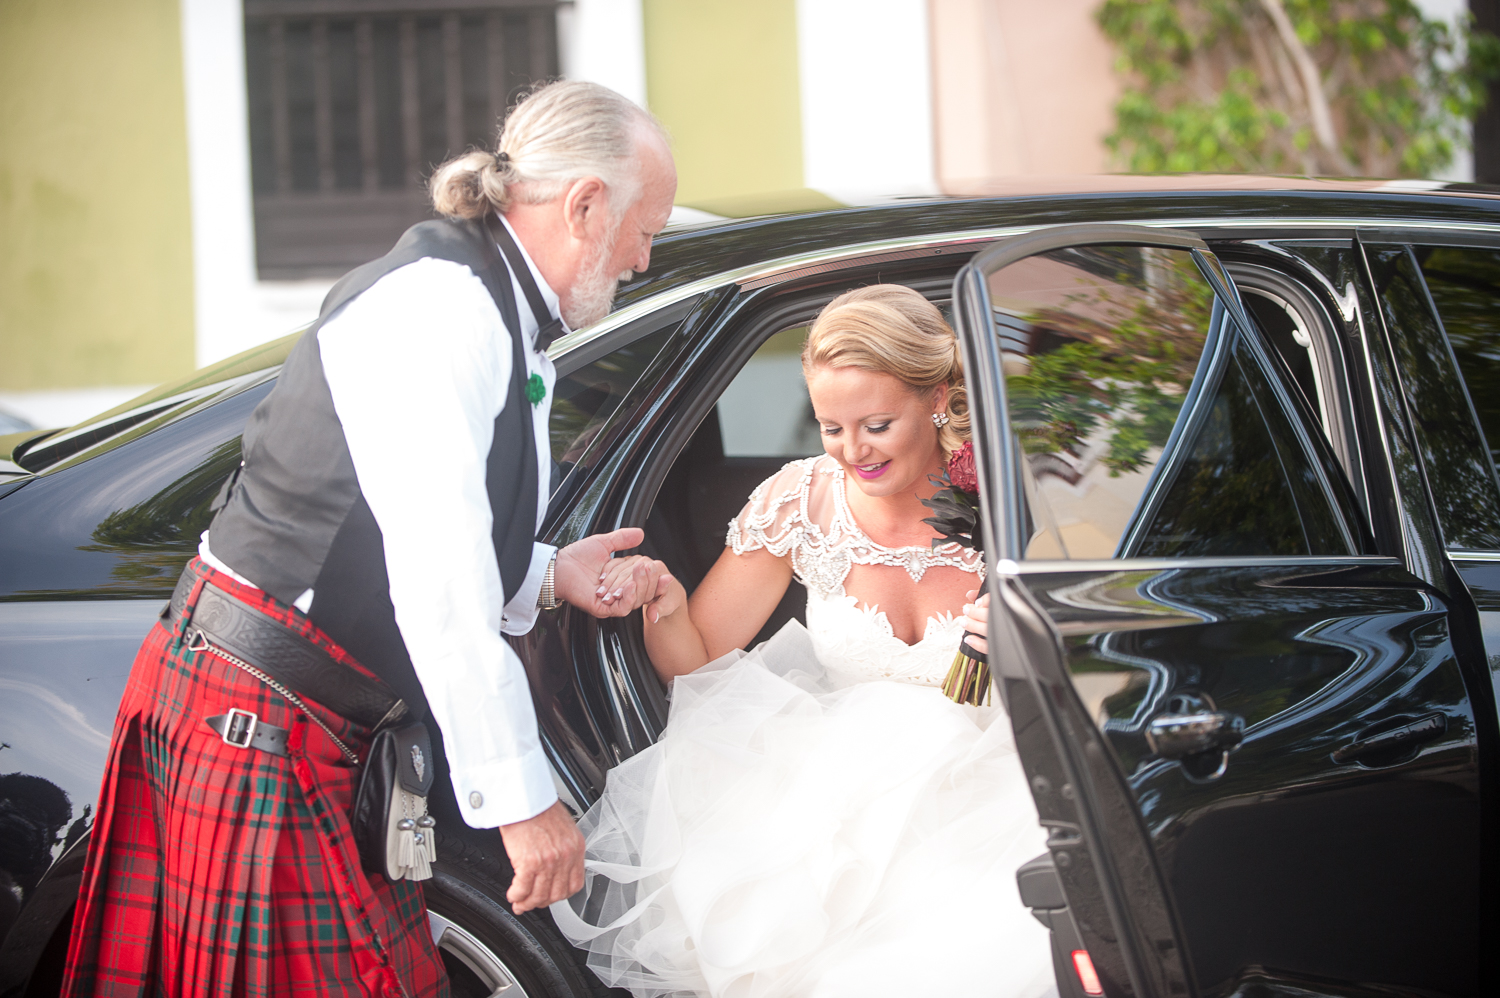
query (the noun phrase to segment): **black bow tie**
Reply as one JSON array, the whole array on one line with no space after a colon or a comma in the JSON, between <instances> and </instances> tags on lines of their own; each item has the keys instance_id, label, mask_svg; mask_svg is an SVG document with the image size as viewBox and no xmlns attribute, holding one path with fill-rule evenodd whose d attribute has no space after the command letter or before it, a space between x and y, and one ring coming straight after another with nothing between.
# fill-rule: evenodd
<instances>
[{"instance_id":1,"label":"black bow tie","mask_svg":"<svg viewBox=\"0 0 1500 998\"><path fill-rule=\"evenodd\" d=\"M534 347L537 352L545 352L551 344L555 340L565 332L561 318L553 318L552 320L540 326L537 331L534 340Z\"/></svg>"}]
</instances>

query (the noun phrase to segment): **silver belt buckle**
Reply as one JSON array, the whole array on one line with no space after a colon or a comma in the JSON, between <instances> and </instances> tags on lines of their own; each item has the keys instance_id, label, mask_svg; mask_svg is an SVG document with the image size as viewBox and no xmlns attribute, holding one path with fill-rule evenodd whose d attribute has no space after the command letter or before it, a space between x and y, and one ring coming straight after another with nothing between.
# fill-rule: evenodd
<instances>
[{"instance_id":1,"label":"silver belt buckle","mask_svg":"<svg viewBox=\"0 0 1500 998\"><path fill-rule=\"evenodd\" d=\"M221 737L224 743L233 747L244 749L251 747L251 743L258 724L258 717L256 713L232 707L226 714Z\"/></svg>"}]
</instances>

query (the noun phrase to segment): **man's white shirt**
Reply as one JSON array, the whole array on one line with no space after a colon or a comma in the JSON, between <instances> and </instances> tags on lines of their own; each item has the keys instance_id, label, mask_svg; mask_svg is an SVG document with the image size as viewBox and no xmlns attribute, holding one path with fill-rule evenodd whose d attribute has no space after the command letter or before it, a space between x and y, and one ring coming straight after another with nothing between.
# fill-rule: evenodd
<instances>
[{"instance_id":1,"label":"man's white shirt","mask_svg":"<svg viewBox=\"0 0 1500 998\"><path fill-rule=\"evenodd\" d=\"M487 828L531 818L558 799L539 737L524 666L500 634L525 634L535 622L537 596L555 548L537 542L521 589L505 605L493 540L485 470L496 419L507 403L514 351L496 304L480 278L464 265L428 257L388 273L323 324L317 336L322 365L362 492L381 530L395 617L436 724L440 727L460 810L471 827ZM533 347L538 322L512 274L528 372L541 377L546 394L532 409L538 470L537 530L545 514L550 491L549 415L556 375L550 359ZM556 312L559 301L522 246L522 254L548 307ZM213 556L206 532L199 553L209 565L249 583ZM306 612L316 595L309 589L295 603Z\"/></svg>"}]
</instances>

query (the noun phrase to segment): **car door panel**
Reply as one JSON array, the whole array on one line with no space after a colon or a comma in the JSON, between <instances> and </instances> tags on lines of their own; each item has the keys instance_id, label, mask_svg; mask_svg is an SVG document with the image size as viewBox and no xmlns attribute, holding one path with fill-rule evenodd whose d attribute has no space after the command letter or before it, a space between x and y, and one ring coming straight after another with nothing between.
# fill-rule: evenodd
<instances>
[{"instance_id":1,"label":"car door panel","mask_svg":"<svg viewBox=\"0 0 1500 998\"><path fill-rule=\"evenodd\" d=\"M629 478L632 455L663 432L662 417L673 396L683 390L685 374L699 365L701 355L717 346L712 331L724 307L734 301L735 289L727 286L645 316L615 334L607 350L594 350L561 366L558 394L569 393L570 405L552 422L554 457L565 470L538 537L560 547L593 532L613 529L617 524L609 519ZM529 633L508 638L526 667L543 746L574 799L585 808L600 795L609 769L650 743L666 717L661 688L639 683L627 672L623 635L583 612L565 606L540 616Z\"/></svg>"},{"instance_id":2,"label":"car door panel","mask_svg":"<svg viewBox=\"0 0 1500 998\"><path fill-rule=\"evenodd\" d=\"M1210 331L1194 385L1208 383L1185 402L1112 559L1042 561L1021 530L1048 528L1035 483L1039 433L1031 383L1007 403L1010 386L1048 362L1045 353L1018 362L1015 336L991 316L990 277L1028 249L1000 244L958 280L990 524L1004 633L1014 659L996 663L1011 705L1033 708L1045 725L1017 717L1017 743L1029 771L1056 770L1034 794L1044 822L1075 823L1097 881L1076 899L1062 863L1057 864L1080 924L1080 935L1106 944L1094 961L1119 970L1105 992L1227 994L1254 983L1337 994L1412 989L1449 994L1476 993L1480 800L1475 719L1453 632L1454 617L1429 551L1435 537L1406 420L1379 447L1403 508L1390 510L1403 559L1362 552L1369 536L1342 472L1262 342L1216 307L1225 347L1216 352ZM1103 232L1080 226L1051 239L1150 244L1162 234ZM1379 328L1373 341L1356 344L1366 368L1391 376ZM1374 387L1386 414L1404 416L1393 379ZM1202 743L1173 741L1194 717L1213 728ZM1065 780L1075 808L1061 807L1057 779ZM1413 931L1411 911L1424 911L1422 928ZM1047 329L1068 331L1068 322L1049 318ZM1413 519L1427 532L1412 540Z\"/></svg>"},{"instance_id":3,"label":"car door panel","mask_svg":"<svg viewBox=\"0 0 1500 998\"><path fill-rule=\"evenodd\" d=\"M1496 704L1500 706L1500 560L1494 561L1465 558L1454 563L1474 602L1479 619L1485 660L1490 679L1490 685Z\"/></svg>"},{"instance_id":4,"label":"car door panel","mask_svg":"<svg viewBox=\"0 0 1500 998\"><path fill-rule=\"evenodd\" d=\"M1444 992L1465 993L1462 969L1477 940L1478 887L1469 870L1446 862L1455 845L1478 846L1478 789L1473 766L1474 724L1449 638L1446 609L1397 566L1377 561L1352 565L1204 567L1021 576L1062 637L1072 686L1105 737L1140 813L1175 906L1202 993L1232 992L1244 967L1264 964L1290 979L1371 980L1430 987L1445 972ZM1223 758L1163 759L1149 744L1147 725L1183 698L1237 716L1245 723L1243 742ZM1334 761L1333 754L1380 720L1435 714L1446 719L1441 737L1409 747L1421 757ZM1419 928L1391 916L1390 882L1371 871L1399 869L1409 875L1413 861L1422 864L1403 901L1418 910L1465 910L1469 919L1425 919Z\"/></svg>"}]
</instances>

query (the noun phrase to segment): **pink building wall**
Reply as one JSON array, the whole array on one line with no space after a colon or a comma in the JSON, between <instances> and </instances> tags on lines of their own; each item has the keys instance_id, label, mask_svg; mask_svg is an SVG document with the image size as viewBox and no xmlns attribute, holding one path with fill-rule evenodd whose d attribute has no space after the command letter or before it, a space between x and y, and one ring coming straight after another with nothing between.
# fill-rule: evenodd
<instances>
[{"instance_id":1,"label":"pink building wall","mask_svg":"<svg viewBox=\"0 0 1500 998\"><path fill-rule=\"evenodd\" d=\"M951 195L993 190L996 181L1008 177L1105 173L1112 166L1103 139L1113 126L1113 109L1120 87L1111 67L1115 55L1092 17L1099 0L930 0L936 174L940 188Z\"/></svg>"}]
</instances>

